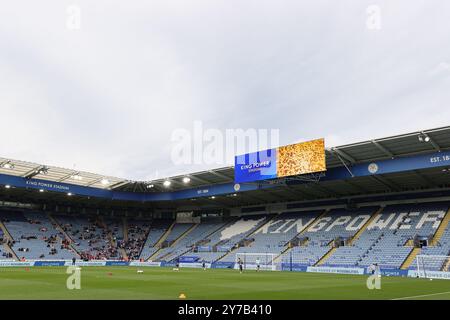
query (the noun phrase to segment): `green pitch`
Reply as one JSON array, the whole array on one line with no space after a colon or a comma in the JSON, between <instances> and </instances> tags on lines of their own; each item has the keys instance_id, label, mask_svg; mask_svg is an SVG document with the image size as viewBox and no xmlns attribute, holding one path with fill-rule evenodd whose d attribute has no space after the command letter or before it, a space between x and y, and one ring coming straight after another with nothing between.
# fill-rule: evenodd
<instances>
[{"instance_id":1,"label":"green pitch","mask_svg":"<svg viewBox=\"0 0 450 320\"><path fill-rule=\"evenodd\" d=\"M182 269L178 272L167 268L141 268L145 273L137 274L138 267L83 267L81 271L81 290L67 290L66 285L67 276L63 267L35 267L29 268L0 268L0 299L177 299L182 292L189 299L333 299L394 299L398 298L415 299L450 299L450 280L433 280L392 277L382 277L381 290L368 290L366 286L366 276L321 274L290 272L260 272L250 271L240 274L234 270L209 269L205 271L200 269Z\"/></svg>"}]
</instances>

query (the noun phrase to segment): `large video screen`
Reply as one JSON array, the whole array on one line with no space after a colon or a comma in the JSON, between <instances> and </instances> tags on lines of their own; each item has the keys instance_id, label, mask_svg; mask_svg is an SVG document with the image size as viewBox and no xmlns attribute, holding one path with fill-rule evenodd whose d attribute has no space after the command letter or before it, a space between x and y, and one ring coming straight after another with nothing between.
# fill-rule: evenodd
<instances>
[{"instance_id":1,"label":"large video screen","mask_svg":"<svg viewBox=\"0 0 450 320\"><path fill-rule=\"evenodd\" d=\"M305 174L326 171L325 150L324 138L311 141L295 144L280 147L247 154L241 155L235 157L235 182L239 183L278 178Z\"/></svg>"}]
</instances>

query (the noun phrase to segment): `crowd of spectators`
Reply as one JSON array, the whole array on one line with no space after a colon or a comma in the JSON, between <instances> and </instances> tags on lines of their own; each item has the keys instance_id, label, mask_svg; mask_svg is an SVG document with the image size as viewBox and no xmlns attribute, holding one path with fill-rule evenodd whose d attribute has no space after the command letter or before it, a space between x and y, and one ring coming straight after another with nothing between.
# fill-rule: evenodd
<instances>
[{"instance_id":1,"label":"crowd of spectators","mask_svg":"<svg viewBox=\"0 0 450 320\"><path fill-rule=\"evenodd\" d=\"M79 228L75 227L70 223L67 223L61 226L65 232L70 233L75 242L74 244L79 248L79 253L82 260L96 260L115 259L119 258L119 254L117 246L116 246L107 240L107 230L104 229L97 219L93 218L87 218L88 223ZM80 246L82 241L86 246Z\"/></svg>"},{"instance_id":2,"label":"crowd of spectators","mask_svg":"<svg viewBox=\"0 0 450 320\"><path fill-rule=\"evenodd\" d=\"M146 223L142 223L130 221L128 225L128 241L123 241L118 245L122 248L125 249L127 256L129 260L138 260L140 256L142 250L147 238L150 228L150 224Z\"/></svg>"}]
</instances>

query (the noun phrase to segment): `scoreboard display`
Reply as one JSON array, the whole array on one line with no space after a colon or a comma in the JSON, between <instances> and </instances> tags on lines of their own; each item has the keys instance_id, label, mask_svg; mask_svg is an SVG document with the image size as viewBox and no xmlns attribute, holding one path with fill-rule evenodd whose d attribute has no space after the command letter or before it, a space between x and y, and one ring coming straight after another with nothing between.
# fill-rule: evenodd
<instances>
[{"instance_id":1,"label":"scoreboard display","mask_svg":"<svg viewBox=\"0 0 450 320\"><path fill-rule=\"evenodd\" d=\"M326 171L325 150L325 146L324 139L318 139L316 140L294 144L266 150L240 155L235 157L235 183L239 183L270 179L293 176L311 173Z\"/></svg>"}]
</instances>

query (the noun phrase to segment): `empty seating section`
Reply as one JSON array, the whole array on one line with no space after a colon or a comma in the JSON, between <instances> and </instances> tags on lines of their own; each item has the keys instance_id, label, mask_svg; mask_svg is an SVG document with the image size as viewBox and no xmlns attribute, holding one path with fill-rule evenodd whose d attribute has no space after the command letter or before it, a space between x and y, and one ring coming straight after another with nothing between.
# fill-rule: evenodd
<instances>
[{"instance_id":1,"label":"empty seating section","mask_svg":"<svg viewBox=\"0 0 450 320\"><path fill-rule=\"evenodd\" d=\"M20 259L70 259L77 256L86 259L123 259L125 253L129 259L173 262L183 256L196 256L198 261L230 263L235 261L236 254L253 253L272 254L276 262L291 262L304 265L322 264L328 266L366 266L376 263L385 268L400 268L412 251L414 239L433 239L449 207L449 203L431 203L425 204L388 205L379 212L380 207L365 207L352 210L334 209L327 212L321 211L284 212L278 215L265 214L223 218L203 218L200 223L175 223L170 219L147 219L89 216L78 214L55 214L52 221L45 213L32 211L6 210L0 211L0 219L7 231L0 230L0 259L12 258L9 246ZM440 228L433 246L423 247L419 255L450 255L450 223ZM248 255L245 262L254 262L258 257L254 255ZM5 232L10 234L13 240L6 245L7 236ZM416 268L417 258L410 267ZM263 255L260 259L265 259L270 255ZM65 233L60 232L60 226ZM321 259L329 252L325 259Z\"/></svg>"},{"instance_id":2,"label":"empty seating section","mask_svg":"<svg viewBox=\"0 0 450 320\"><path fill-rule=\"evenodd\" d=\"M163 249L161 253L157 258L167 261L172 261L178 257L192 250L195 244L208 236L224 226L226 222L220 221L205 221L200 224L196 225L194 228L172 247Z\"/></svg>"},{"instance_id":3,"label":"empty seating section","mask_svg":"<svg viewBox=\"0 0 450 320\"><path fill-rule=\"evenodd\" d=\"M155 260L159 260L166 257L169 254L174 251L174 247L172 245L176 240L191 228L194 224L190 223L176 223L171 230L164 242L167 242L167 246L163 248L159 251L157 256Z\"/></svg>"},{"instance_id":4,"label":"empty seating section","mask_svg":"<svg viewBox=\"0 0 450 320\"><path fill-rule=\"evenodd\" d=\"M175 241L177 239L190 228L195 224L189 223L176 223L173 227L171 231L165 240L169 242Z\"/></svg>"},{"instance_id":5,"label":"empty seating section","mask_svg":"<svg viewBox=\"0 0 450 320\"><path fill-rule=\"evenodd\" d=\"M151 257L155 252L159 250L159 248L154 247L161 238L168 230L172 224L174 220L164 219L159 219L157 220L153 220L150 227L149 233L141 253L140 258L145 260Z\"/></svg>"},{"instance_id":6,"label":"empty seating section","mask_svg":"<svg viewBox=\"0 0 450 320\"><path fill-rule=\"evenodd\" d=\"M420 255L444 256L450 256L450 222L446 227L438 243L433 246L423 247L420 253ZM410 268L415 269L417 268L417 259L416 257ZM437 259L436 259L437 263L441 260ZM430 261L431 260L426 260L426 262Z\"/></svg>"},{"instance_id":7,"label":"empty seating section","mask_svg":"<svg viewBox=\"0 0 450 320\"><path fill-rule=\"evenodd\" d=\"M0 219L4 224L13 239L11 246L18 257L28 259L69 259L77 255L68 246L64 236L57 230L54 227L46 215L38 213L29 212L25 213L21 212L4 212L0 214Z\"/></svg>"},{"instance_id":8,"label":"empty seating section","mask_svg":"<svg viewBox=\"0 0 450 320\"><path fill-rule=\"evenodd\" d=\"M340 236L348 240L345 244L349 243L360 229L369 221L370 217L380 209L379 207L367 207L363 208L360 208L354 211L350 211L340 216L343 217L352 217L344 225L334 228L333 237L338 237ZM357 244L352 246L346 245L337 247L335 251L325 263L324 265L333 266L355 265L357 260L356 257L363 251L368 250L364 246L365 241L362 245ZM365 231L362 235L366 235ZM341 217L342 221L345 219Z\"/></svg>"},{"instance_id":9,"label":"empty seating section","mask_svg":"<svg viewBox=\"0 0 450 320\"><path fill-rule=\"evenodd\" d=\"M236 258L236 253L270 253L278 255L286 248L287 244L309 225L315 218L319 216L321 212L287 212L276 216L250 237L254 240L247 246L242 246L235 250L230 254L224 257L223 261L234 262ZM258 256L253 255L246 256L246 262L251 263L255 262Z\"/></svg>"},{"instance_id":10,"label":"empty seating section","mask_svg":"<svg viewBox=\"0 0 450 320\"><path fill-rule=\"evenodd\" d=\"M357 210L351 211L343 209L335 209L330 211L316 221L307 229L303 232L301 236L306 239L306 245L293 247L290 251L286 252L282 258L283 261L290 261L291 258L297 263L305 265L315 265L332 247L332 241L340 239L346 241L350 240L358 231L370 218L371 214L377 209L370 206L370 208L361 208Z\"/></svg>"},{"instance_id":11,"label":"empty seating section","mask_svg":"<svg viewBox=\"0 0 450 320\"><path fill-rule=\"evenodd\" d=\"M226 254L238 243L246 238L250 234L259 228L272 217L267 215L256 215L252 216L247 216L239 218L229 223L225 227L211 235L207 238L208 246L211 251L201 252L197 252L194 254L204 261L211 262L221 259L224 257L228 260Z\"/></svg>"},{"instance_id":12,"label":"empty seating section","mask_svg":"<svg viewBox=\"0 0 450 320\"><path fill-rule=\"evenodd\" d=\"M399 268L411 252L413 248L412 246L406 246L407 242L413 240L415 236L427 236L432 237L444 215L447 209L447 205L420 204L422 205L403 205L389 206L384 209L382 215L368 226L368 231L365 232L355 245L360 246L363 250L358 251L356 264L362 266L367 266L373 263L378 263L380 266L388 268Z\"/></svg>"}]
</instances>

